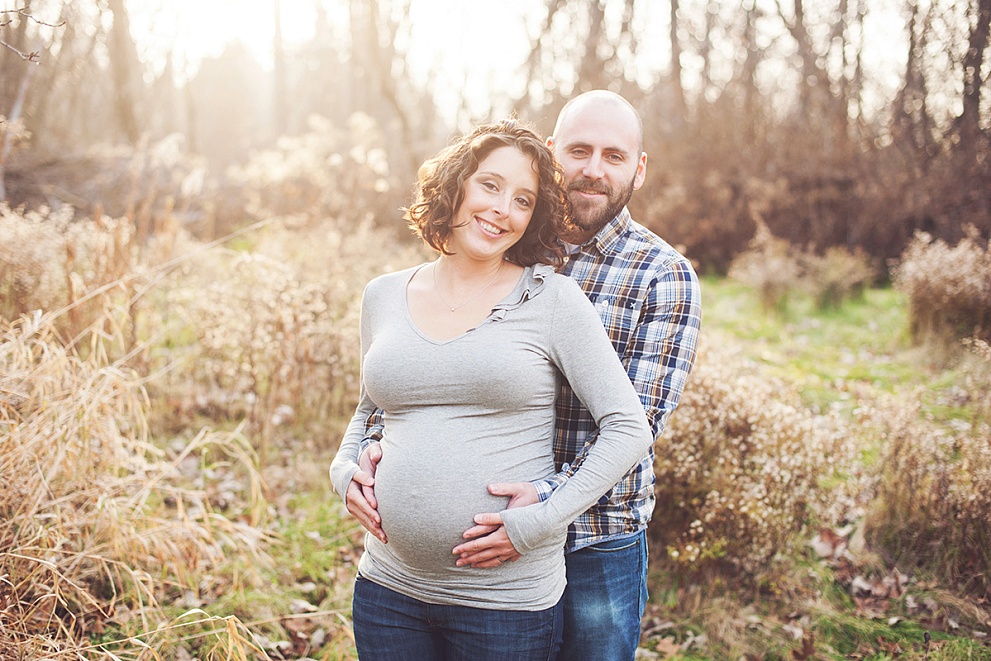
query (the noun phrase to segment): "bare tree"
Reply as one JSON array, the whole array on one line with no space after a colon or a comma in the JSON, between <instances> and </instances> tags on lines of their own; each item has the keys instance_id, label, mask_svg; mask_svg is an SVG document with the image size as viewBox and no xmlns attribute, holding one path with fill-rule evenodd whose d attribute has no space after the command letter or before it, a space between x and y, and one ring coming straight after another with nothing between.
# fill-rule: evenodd
<instances>
[{"instance_id":1,"label":"bare tree","mask_svg":"<svg viewBox=\"0 0 991 661\"><path fill-rule=\"evenodd\" d=\"M905 68L902 83L893 105L894 130L899 141L911 152L910 156L925 156L934 154L936 137L934 133L935 124L928 106L928 93L926 77L922 68L930 31L929 15L923 16L917 3L909 2L908 38Z\"/></svg>"},{"instance_id":2,"label":"bare tree","mask_svg":"<svg viewBox=\"0 0 991 661\"><path fill-rule=\"evenodd\" d=\"M139 64L134 43L130 31L129 17L123 0L108 0L108 7L113 16L113 24L109 37L110 60L115 88L114 100L118 120L127 141L136 145L140 139L142 130L141 122L136 108L139 98L138 83L140 79Z\"/></svg>"},{"instance_id":3,"label":"bare tree","mask_svg":"<svg viewBox=\"0 0 991 661\"><path fill-rule=\"evenodd\" d=\"M674 104L681 123L687 120L687 107L682 72L682 48L679 33L679 0L670 0L670 14L669 37L671 50L670 77L670 88L674 96Z\"/></svg>"},{"instance_id":4,"label":"bare tree","mask_svg":"<svg viewBox=\"0 0 991 661\"><path fill-rule=\"evenodd\" d=\"M274 116L273 121L276 134L281 135L287 131L288 123L287 97L288 91L285 50L282 31L282 7L281 0L273 0L274 26L273 49L273 111Z\"/></svg>"},{"instance_id":5,"label":"bare tree","mask_svg":"<svg viewBox=\"0 0 991 661\"><path fill-rule=\"evenodd\" d=\"M956 121L956 129L961 138L973 139L980 135L981 99L984 82L982 75L985 54L989 44L989 33L991 33L991 0L976 0L969 6L971 17L968 39L968 46L963 59L963 88L962 111Z\"/></svg>"}]
</instances>

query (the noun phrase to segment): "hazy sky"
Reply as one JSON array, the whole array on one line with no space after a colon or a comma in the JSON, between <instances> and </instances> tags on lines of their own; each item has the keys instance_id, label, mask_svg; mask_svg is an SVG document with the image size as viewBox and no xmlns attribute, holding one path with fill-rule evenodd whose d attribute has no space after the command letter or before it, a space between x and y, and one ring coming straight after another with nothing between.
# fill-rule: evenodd
<instances>
[{"instance_id":1,"label":"hazy sky","mask_svg":"<svg viewBox=\"0 0 991 661\"><path fill-rule=\"evenodd\" d=\"M521 84L517 74L530 49L530 33L538 29L539 18L533 11L542 9L543 3L532 0L413 0L411 4L412 34L407 49L411 72L422 77L428 69L436 73L439 87L465 92L471 98L487 99L493 91L518 92L515 88ZM126 0L132 19L132 32L141 49L151 57L160 56L172 49L179 69L185 68L190 74L202 58L218 55L230 41L239 40L248 45L263 66L271 67L275 0ZM304 42L313 35L315 20L314 0L281 0L283 37L288 45ZM323 0L330 21L345 40L348 21L346 0Z\"/></svg>"},{"instance_id":2,"label":"hazy sky","mask_svg":"<svg viewBox=\"0 0 991 661\"><path fill-rule=\"evenodd\" d=\"M428 70L434 75L435 91L442 110L449 107L453 116L463 94L476 114L489 112L489 101L519 97L524 83L520 71L547 11L543 0L411 0L411 42L397 45L408 54L409 71L417 82L424 83ZM271 67L275 0L126 0L132 22L132 32L141 53L153 70L160 71L169 52L178 75L192 75L203 58L219 55L227 44L237 39L246 44L263 66ZM871 70L865 95L869 105L882 108L898 86L903 68L905 31L904 0L870 0L863 62ZM668 3L661 0L636 3L635 27L639 54L635 71L627 72L646 87L669 67ZM313 3L321 2L343 43L348 39L348 0L280 0L284 40L290 46L307 41L313 35L316 14ZM779 58L767 66L770 84L788 90L797 85L796 72ZM701 60L689 51L682 56L683 80L689 88L700 71ZM726 53L721 63L717 57L709 75L729 77L735 65L733 53ZM686 16L704 13L707 0L681 0ZM719 0L709 5L718 11L739 12L738 0ZM35 0L36 13L41 16L47 8L57 10L61 3ZM775 0L758 0L769 17L777 12ZM764 21L764 26L780 35L785 30L779 22ZM0 0L4 9L22 5L21 0ZM607 3L608 12L619 11L623 3ZM810 15L820 8L817 4L806 2ZM767 33L767 44L774 43L775 35ZM682 26L687 30L697 30L699 26ZM566 44L556 43L558 49L570 47Z\"/></svg>"}]
</instances>

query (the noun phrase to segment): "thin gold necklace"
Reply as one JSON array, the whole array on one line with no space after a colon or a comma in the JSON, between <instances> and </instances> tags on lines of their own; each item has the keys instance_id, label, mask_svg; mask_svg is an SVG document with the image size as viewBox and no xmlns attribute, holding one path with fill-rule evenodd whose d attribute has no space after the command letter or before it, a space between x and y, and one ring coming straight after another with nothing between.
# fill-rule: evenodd
<instances>
[{"instance_id":1,"label":"thin gold necklace","mask_svg":"<svg viewBox=\"0 0 991 661\"><path fill-rule=\"evenodd\" d=\"M500 264L495 274L485 285L470 296L467 300L456 306L452 306L442 297L436 278L436 271L437 265L435 263L431 270L435 293L439 301L452 312L458 310L474 300L492 285L500 274L504 263L504 259Z\"/></svg>"}]
</instances>

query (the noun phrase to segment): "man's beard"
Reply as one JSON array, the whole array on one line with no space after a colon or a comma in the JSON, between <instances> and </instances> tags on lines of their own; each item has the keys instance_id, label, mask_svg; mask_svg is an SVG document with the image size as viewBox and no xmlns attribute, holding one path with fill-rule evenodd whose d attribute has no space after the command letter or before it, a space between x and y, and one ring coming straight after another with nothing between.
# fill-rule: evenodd
<instances>
[{"instance_id":1,"label":"man's beard","mask_svg":"<svg viewBox=\"0 0 991 661\"><path fill-rule=\"evenodd\" d=\"M572 223L585 232L595 234L610 221L619 214L629 201L634 190L635 175L627 187L616 194L605 182L589 180L582 177L577 178L568 185L568 191L578 191L604 193L607 197L607 204L600 209L580 197L576 203L575 197L569 195L572 203Z\"/></svg>"}]
</instances>

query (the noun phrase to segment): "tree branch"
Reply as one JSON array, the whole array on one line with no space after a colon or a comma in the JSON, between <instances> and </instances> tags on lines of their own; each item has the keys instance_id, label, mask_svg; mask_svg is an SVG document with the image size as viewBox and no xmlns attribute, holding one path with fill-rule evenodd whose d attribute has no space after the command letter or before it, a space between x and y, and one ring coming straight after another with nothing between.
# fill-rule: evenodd
<instances>
[{"instance_id":1,"label":"tree branch","mask_svg":"<svg viewBox=\"0 0 991 661\"><path fill-rule=\"evenodd\" d=\"M0 10L0 28L10 25L15 20L7 15L11 14L15 14L20 18L29 20L39 25L52 28L58 28L65 25L67 21L63 20L56 24L47 23L36 18L31 14L29 7L22 7L22 8L6 10ZM23 52L14 46L0 38L0 45L10 50L26 61L37 63L40 61L40 51Z\"/></svg>"}]
</instances>

